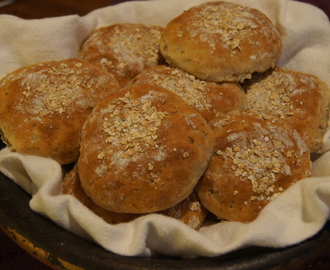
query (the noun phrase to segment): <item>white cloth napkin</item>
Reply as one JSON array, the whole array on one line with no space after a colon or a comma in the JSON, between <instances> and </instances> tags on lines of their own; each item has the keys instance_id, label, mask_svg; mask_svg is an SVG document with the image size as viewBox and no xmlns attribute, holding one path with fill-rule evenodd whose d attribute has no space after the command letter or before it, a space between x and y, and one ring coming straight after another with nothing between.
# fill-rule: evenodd
<instances>
[{"instance_id":1,"label":"white cloth napkin","mask_svg":"<svg viewBox=\"0 0 330 270\"><path fill-rule=\"evenodd\" d=\"M53 160L32 156L26 156L15 153L6 148L0 151L0 171L14 181L32 195L30 206L32 210L53 220L60 226L82 237L94 241L108 250L121 255L132 256L151 256L156 253L186 257L205 256L217 256L235 250L254 245L268 247L284 247L298 243L315 235L324 225L329 218L330 202L330 152L324 153L314 164L314 177L301 180L265 207L257 219L249 224L234 222L220 223L204 226L198 232L178 221L161 215L153 214L142 217L128 223L116 225L110 225L94 214L73 197L69 195L60 195L63 174L61 166ZM71 16L27 21L13 16L0 15L0 79L9 72L22 66L43 61L57 60L76 56L82 43L93 29L119 22L138 22L165 26L167 22L191 6L206 2L205 0L157 0L153 1L129 2L96 10L83 17ZM283 54L278 63L281 66L310 73L318 76L330 85L330 26L327 16L320 10L312 6L298 2L282 0L232 0L238 3L260 9L280 28L283 34L284 46ZM330 145L329 133L324 140L324 150L328 150Z\"/></svg>"}]
</instances>

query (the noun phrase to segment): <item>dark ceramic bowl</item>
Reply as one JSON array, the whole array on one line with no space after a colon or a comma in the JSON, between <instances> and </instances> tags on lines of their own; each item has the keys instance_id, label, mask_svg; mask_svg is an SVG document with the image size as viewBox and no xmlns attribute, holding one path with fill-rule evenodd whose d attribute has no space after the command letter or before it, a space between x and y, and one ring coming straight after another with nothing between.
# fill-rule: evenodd
<instances>
[{"instance_id":1,"label":"dark ceramic bowl","mask_svg":"<svg viewBox=\"0 0 330 270\"><path fill-rule=\"evenodd\" d=\"M33 212L29 207L30 196L22 189L7 177L0 173L0 226L11 238L32 255L55 269L84 269L89 270L136 269L160 269L164 270L177 269L187 269L192 270L201 269L252 270L299 269L318 257L330 246L330 223L326 224L324 228L315 236L298 245L287 248L279 249L252 247L214 258L181 259L172 257L159 256L154 258L141 258L120 256L107 251L96 244L78 237L59 227L53 222ZM0 143L0 148L4 147L4 143Z\"/></svg>"}]
</instances>

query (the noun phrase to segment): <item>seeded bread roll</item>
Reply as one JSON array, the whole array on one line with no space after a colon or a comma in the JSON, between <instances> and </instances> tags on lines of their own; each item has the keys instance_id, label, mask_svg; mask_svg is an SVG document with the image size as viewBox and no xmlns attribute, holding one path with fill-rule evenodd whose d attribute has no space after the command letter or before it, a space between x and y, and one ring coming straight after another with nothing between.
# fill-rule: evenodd
<instances>
[{"instance_id":1,"label":"seeded bread roll","mask_svg":"<svg viewBox=\"0 0 330 270\"><path fill-rule=\"evenodd\" d=\"M80 133L83 125L88 115L97 102L119 88L118 83L114 77L108 74L101 69L86 61L75 59L47 62L24 67L9 74L0 81L0 133L4 141L11 149L20 153L52 158L61 164L65 164L77 161L79 153Z\"/></svg>"},{"instance_id":2,"label":"seeded bread roll","mask_svg":"<svg viewBox=\"0 0 330 270\"><path fill-rule=\"evenodd\" d=\"M184 200L191 193L208 164L213 152L214 136L205 119L175 94L158 86L134 84L102 100L92 112L85 123L82 134L81 153L78 163L78 168L82 186L87 194L98 205L110 211L124 213L149 213L167 209Z\"/></svg>"},{"instance_id":3,"label":"seeded bread roll","mask_svg":"<svg viewBox=\"0 0 330 270\"><path fill-rule=\"evenodd\" d=\"M191 8L169 22L165 28L160 41L160 49L161 53L167 62L171 65L182 69L190 73L203 80L218 82L225 81L242 81L247 78L251 78L252 72L262 72L274 66L281 53L282 47L281 37L278 31L269 19L260 11L249 7L245 7L238 4L220 1L215 1L202 4Z\"/></svg>"},{"instance_id":4,"label":"seeded bread roll","mask_svg":"<svg viewBox=\"0 0 330 270\"><path fill-rule=\"evenodd\" d=\"M163 65L158 66L145 70L133 79L132 83L153 84L164 88L173 92L181 97L187 104L191 106L208 121L212 120L217 114L224 114L234 110L242 110L244 107L245 93L238 83L230 82L217 83L202 81L182 70L174 67L170 67Z\"/></svg>"},{"instance_id":5,"label":"seeded bread roll","mask_svg":"<svg viewBox=\"0 0 330 270\"><path fill-rule=\"evenodd\" d=\"M323 137L327 127L328 119L328 110L330 91L329 87L325 83L315 76L296 71L289 70L277 67L262 74L257 74L244 86L246 90L246 110L254 110L280 117L299 132L309 148L310 152L316 152L321 149Z\"/></svg>"},{"instance_id":6,"label":"seeded bread roll","mask_svg":"<svg viewBox=\"0 0 330 270\"><path fill-rule=\"evenodd\" d=\"M65 175L62 185L62 194L69 194L73 196L89 209L108 223L111 224L117 224L131 221L145 214L140 214L118 213L112 212L102 208L93 202L93 200L89 197L87 195L84 190L81 186L77 165L75 165L71 171ZM205 219L208 212L202 205L196 192L194 190L186 199L174 206L166 210L156 213L171 217L181 221L195 230L199 230L202 224Z\"/></svg>"},{"instance_id":7,"label":"seeded bread roll","mask_svg":"<svg viewBox=\"0 0 330 270\"><path fill-rule=\"evenodd\" d=\"M127 86L130 80L142 71L142 70L153 67L162 62L162 58L159 49L159 42L163 29L161 26L148 26L143 24L123 23L100 28L91 33L83 45L80 52L80 58L101 66L110 73L115 75L121 87Z\"/></svg>"},{"instance_id":8,"label":"seeded bread roll","mask_svg":"<svg viewBox=\"0 0 330 270\"><path fill-rule=\"evenodd\" d=\"M298 132L289 126L279 118L255 112L242 112L234 111L214 121L210 124L214 131L216 139L215 152L208 168L196 187L197 192L204 206L220 219L231 221L250 222L257 217L262 208L297 181L311 175L311 169L310 152Z\"/></svg>"}]
</instances>

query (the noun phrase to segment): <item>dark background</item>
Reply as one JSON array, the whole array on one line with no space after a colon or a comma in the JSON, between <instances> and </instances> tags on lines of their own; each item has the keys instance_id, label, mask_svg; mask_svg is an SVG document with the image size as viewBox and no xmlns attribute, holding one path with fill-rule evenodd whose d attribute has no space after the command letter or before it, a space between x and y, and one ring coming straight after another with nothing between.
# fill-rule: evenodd
<instances>
[{"instance_id":1,"label":"dark background","mask_svg":"<svg viewBox=\"0 0 330 270\"><path fill-rule=\"evenodd\" d=\"M100 8L111 5L117 4L121 2L132 1L130 0L65 0L61 1L57 0L16 0L14 4L0 8L0 14L11 14L26 19L34 19L48 17L53 17L57 16L77 14L82 16L95 9ZM318 7L324 11L330 18L330 4L329 0L298 0L301 2L309 3L314 5Z\"/></svg>"},{"instance_id":2,"label":"dark background","mask_svg":"<svg viewBox=\"0 0 330 270\"><path fill-rule=\"evenodd\" d=\"M0 14L11 14L26 19L34 19L66 15L77 14L82 16L95 9L119 3L125 1L117 0L66 0L62 1L54 0L17 0L16 2L8 6L0 8ZM50 270L53 269L40 262L20 247L0 229L0 270ZM324 254L320 254L320 256L317 260L313 261L302 270L326 270L330 269L330 245L329 247L329 251ZM330 4L329 0L301 0L300 2L310 3L320 8L330 17Z\"/></svg>"}]
</instances>

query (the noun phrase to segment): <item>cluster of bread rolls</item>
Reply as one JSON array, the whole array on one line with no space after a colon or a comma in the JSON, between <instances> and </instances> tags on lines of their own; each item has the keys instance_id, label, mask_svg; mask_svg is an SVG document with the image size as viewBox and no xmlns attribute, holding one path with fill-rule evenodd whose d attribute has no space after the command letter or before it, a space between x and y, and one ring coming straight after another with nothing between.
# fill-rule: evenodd
<instances>
[{"instance_id":1,"label":"cluster of bread rolls","mask_svg":"<svg viewBox=\"0 0 330 270\"><path fill-rule=\"evenodd\" d=\"M142 215L157 213L175 218L198 230L209 212L220 220L249 222L255 219L264 206L297 181L311 175L311 153L319 151L328 121L329 87L316 76L276 67L276 63L282 52L281 34L265 14L258 10L229 2L217 1L194 6L176 17L164 27L132 23L123 23L103 27L92 32L82 46L78 58L42 63L22 68L5 76L0 82L0 131L3 139L13 151L52 158L62 164L72 163L75 167L63 179L63 193L73 195L87 207L111 224L130 221Z\"/></svg>"}]
</instances>

